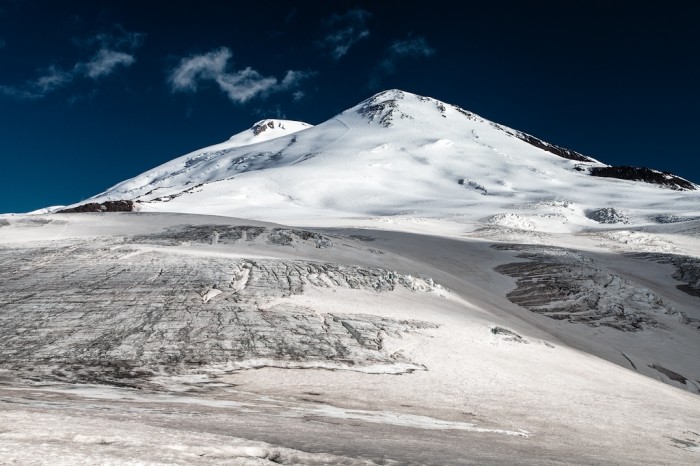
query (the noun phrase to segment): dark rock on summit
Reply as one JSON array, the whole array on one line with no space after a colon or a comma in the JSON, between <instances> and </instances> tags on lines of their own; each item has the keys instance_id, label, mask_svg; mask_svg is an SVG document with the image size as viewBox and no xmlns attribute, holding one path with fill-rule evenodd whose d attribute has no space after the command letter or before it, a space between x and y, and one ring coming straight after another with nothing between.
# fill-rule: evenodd
<instances>
[{"instance_id":1,"label":"dark rock on summit","mask_svg":"<svg viewBox=\"0 0 700 466\"><path fill-rule=\"evenodd\" d=\"M592 167L590 170L590 175L598 177L616 178L624 180L639 181L658 185L662 187L677 190L696 190L697 186L693 183L670 173L655 170L644 167L622 166L608 166L604 167Z\"/></svg>"},{"instance_id":2,"label":"dark rock on summit","mask_svg":"<svg viewBox=\"0 0 700 466\"><path fill-rule=\"evenodd\" d=\"M513 136L531 145L560 157L575 161L588 162L595 162L595 160L591 158L572 150L548 143L528 134L520 132L515 132Z\"/></svg>"}]
</instances>

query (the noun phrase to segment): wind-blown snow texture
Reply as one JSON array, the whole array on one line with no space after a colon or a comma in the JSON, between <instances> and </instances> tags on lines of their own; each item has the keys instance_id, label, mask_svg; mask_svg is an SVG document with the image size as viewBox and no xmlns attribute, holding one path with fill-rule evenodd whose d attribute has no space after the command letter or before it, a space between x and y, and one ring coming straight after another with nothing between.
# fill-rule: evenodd
<instances>
[{"instance_id":1,"label":"wind-blown snow texture","mask_svg":"<svg viewBox=\"0 0 700 466\"><path fill-rule=\"evenodd\" d=\"M575 231L599 225L589 212L614 207L637 225L672 210L681 215L699 215L700 196L691 182L647 168L610 167L594 159L487 120L458 107L433 99L391 89L375 96L314 127L302 123L277 120L263 121L223 143L182 156L111 188L90 201L134 200L138 210L219 214L300 224L319 218L361 218L385 216L443 218L465 223L487 219L495 214L504 214L493 222L542 231ZM555 202L564 207L553 214L542 204Z\"/></svg>"}]
</instances>

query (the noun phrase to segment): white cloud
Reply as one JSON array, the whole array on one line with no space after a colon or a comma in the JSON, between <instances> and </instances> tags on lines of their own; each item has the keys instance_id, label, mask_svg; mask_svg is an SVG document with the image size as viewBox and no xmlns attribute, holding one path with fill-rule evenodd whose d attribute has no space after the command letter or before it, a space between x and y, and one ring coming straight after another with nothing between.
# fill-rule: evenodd
<instances>
[{"instance_id":1,"label":"white cloud","mask_svg":"<svg viewBox=\"0 0 700 466\"><path fill-rule=\"evenodd\" d=\"M337 60L347 54L350 48L362 39L369 37L370 34L368 24L372 16L370 12L360 9L353 9L342 15L335 14L325 21L325 26L328 33L319 43L321 47L326 49L330 52L332 57Z\"/></svg>"},{"instance_id":2,"label":"white cloud","mask_svg":"<svg viewBox=\"0 0 700 466\"><path fill-rule=\"evenodd\" d=\"M0 94L22 100L42 98L54 91L70 84L79 78L95 80L112 74L120 67L130 67L135 61L135 56L131 53L127 53L123 49L133 49L140 46L145 35L140 33L129 32L117 25L114 34L99 34L82 42L90 46L101 45L98 50L88 61L79 61L69 68L61 68L53 64L47 68L36 78L16 86L0 85Z\"/></svg>"},{"instance_id":3,"label":"white cloud","mask_svg":"<svg viewBox=\"0 0 700 466\"><path fill-rule=\"evenodd\" d=\"M231 101L240 103L244 103L251 99L259 94L264 94L274 89L278 84L277 78L271 77L266 77L249 67L234 73L225 73L216 77L216 81L219 85L222 91L226 93Z\"/></svg>"},{"instance_id":4,"label":"white cloud","mask_svg":"<svg viewBox=\"0 0 700 466\"><path fill-rule=\"evenodd\" d=\"M50 66L44 74L31 83L31 86L41 93L44 94L48 93L69 83L73 80L73 73L64 71L54 66Z\"/></svg>"},{"instance_id":5,"label":"white cloud","mask_svg":"<svg viewBox=\"0 0 700 466\"><path fill-rule=\"evenodd\" d=\"M95 79L112 74L119 66L129 67L135 62L134 56L127 53L103 48L99 50L91 60L85 63L81 63L77 64L75 69L80 71L90 78Z\"/></svg>"},{"instance_id":6,"label":"white cloud","mask_svg":"<svg viewBox=\"0 0 700 466\"><path fill-rule=\"evenodd\" d=\"M172 72L170 76L170 80L173 90L182 90L196 91L198 80L211 80L225 73L228 60L232 57L232 52L227 48L223 47L219 49L202 55L196 55L181 59L179 64Z\"/></svg>"},{"instance_id":7,"label":"white cloud","mask_svg":"<svg viewBox=\"0 0 700 466\"><path fill-rule=\"evenodd\" d=\"M225 93L232 102L239 103L244 103L256 97L265 96L271 93L290 90L297 87L303 79L307 78L312 74L306 72L289 70L282 80L269 76L265 76L250 67L238 70L229 70L229 62L233 55L230 49L222 47L207 53L186 57L180 60L179 64L170 72L169 81L172 92L195 92L200 82L213 82L217 84L221 91Z\"/></svg>"},{"instance_id":8,"label":"white cloud","mask_svg":"<svg viewBox=\"0 0 700 466\"><path fill-rule=\"evenodd\" d=\"M415 38L410 38L405 40L395 41L389 48L389 54L394 57L407 56L419 56L428 57L434 54L435 50L427 44L427 41L422 37L417 37Z\"/></svg>"}]
</instances>

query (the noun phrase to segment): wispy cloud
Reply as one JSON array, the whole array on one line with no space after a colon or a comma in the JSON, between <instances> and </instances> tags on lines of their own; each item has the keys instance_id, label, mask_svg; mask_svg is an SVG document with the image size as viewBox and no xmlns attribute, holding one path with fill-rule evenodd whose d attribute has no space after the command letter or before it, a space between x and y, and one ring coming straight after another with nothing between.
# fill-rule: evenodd
<instances>
[{"instance_id":1,"label":"wispy cloud","mask_svg":"<svg viewBox=\"0 0 700 466\"><path fill-rule=\"evenodd\" d=\"M327 32L325 36L318 44L323 48L329 51L332 57L337 60L347 54L350 48L362 39L369 37L370 33L369 28L369 22L372 18L372 14L366 10L358 9L353 9L341 15L335 14L324 21L324 27Z\"/></svg>"},{"instance_id":2,"label":"wispy cloud","mask_svg":"<svg viewBox=\"0 0 700 466\"><path fill-rule=\"evenodd\" d=\"M431 47L423 37L418 37L414 38L410 38L393 42L388 50L388 56L387 60L396 60L402 57L408 57L412 56L417 57L428 57L434 54L435 50Z\"/></svg>"},{"instance_id":3,"label":"wispy cloud","mask_svg":"<svg viewBox=\"0 0 700 466\"><path fill-rule=\"evenodd\" d=\"M232 52L227 48L223 47L205 54L192 56L181 59L177 67L170 74L170 79L171 86L174 91L196 91L199 80L209 80L214 79L218 76L224 74L229 59L232 58Z\"/></svg>"},{"instance_id":4,"label":"wispy cloud","mask_svg":"<svg viewBox=\"0 0 700 466\"><path fill-rule=\"evenodd\" d=\"M263 97L274 92L280 92L295 89L305 79L309 78L313 73L301 71L289 70L281 80L271 76L265 76L250 67L237 70L230 69L230 61L233 56L232 51L225 46L207 53L182 58L178 64L171 72L169 76L169 83L173 92L196 92L201 82L214 82L228 97L234 103L244 103L256 97Z\"/></svg>"},{"instance_id":5,"label":"wispy cloud","mask_svg":"<svg viewBox=\"0 0 700 466\"><path fill-rule=\"evenodd\" d=\"M37 78L27 82L20 86L16 86L0 85L0 94L20 100L32 100L39 99L71 82L74 78L73 74L52 65L43 70L42 74Z\"/></svg>"},{"instance_id":6,"label":"wispy cloud","mask_svg":"<svg viewBox=\"0 0 700 466\"><path fill-rule=\"evenodd\" d=\"M72 67L64 68L52 65L40 71L39 77L27 81L20 85L0 85L0 94L18 99L40 99L60 88L67 86L79 78L95 80L111 75L120 67L130 67L136 60L133 51L141 45L145 36L144 34L127 31L118 24L112 33L101 33L83 40L73 42L77 44L92 48L98 47L91 57L84 61L78 61Z\"/></svg>"},{"instance_id":7,"label":"wispy cloud","mask_svg":"<svg viewBox=\"0 0 700 466\"><path fill-rule=\"evenodd\" d=\"M379 86L383 77L397 72L397 64L402 60L408 58L427 58L435 54L435 49L428 44L425 37L410 37L404 40L399 40L395 41L388 47L384 58L375 68L370 79L370 87L375 88Z\"/></svg>"},{"instance_id":8,"label":"wispy cloud","mask_svg":"<svg viewBox=\"0 0 700 466\"><path fill-rule=\"evenodd\" d=\"M74 76L72 72L64 71L53 65L46 69L44 73L37 79L29 84L41 94L46 94L55 90L69 83L73 80Z\"/></svg>"},{"instance_id":9,"label":"wispy cloud","mask_svg":"<svg viewBox=\"0 0 700 466\"><path fill-rule=\"evenodd\" d=\"M266 77L249 67L232 73L225 73L215 78L221 90L225 92L231 101L240 103L244 103L258 95L267 93L273 91L278 84L278 80L273 77Z\"/></svg>"},{"instance_id":10,"label":"wispy cloud","mask_svg":"<svg viewBox=\"0 0 700 466\"><path fill-rule=\"evenodd\" d=\"M101 49L87 62L76 65L76 70L80 69L88 78L95 79L112 74L118 67L122 66L127 67L132 65L135 61L134 55L128 53L107 49Z\"/></svg>"},{"instance_id":11,"label":"wispy cloud","mask_svg":"<svg viewBox=\"0 0 700 466\"><path fill-rule=\"evenodd\" d=\"M6 41L4 39L0 38L0 48L1 48L5 47L6 43Z\"/></svg>"}]
</instances>

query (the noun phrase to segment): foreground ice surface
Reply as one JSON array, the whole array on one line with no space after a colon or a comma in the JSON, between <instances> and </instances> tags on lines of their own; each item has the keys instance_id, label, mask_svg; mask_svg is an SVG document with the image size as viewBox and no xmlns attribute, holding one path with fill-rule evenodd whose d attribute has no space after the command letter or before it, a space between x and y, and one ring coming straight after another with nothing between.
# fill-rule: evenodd
<instances>
[{"instance_id":1,"label":"foreground ice surface","mask_svg":"<svg viewBox=\"0 0 700 466\"><path fill-rule=\"evenodd\" d=\"M503 464L691 464L698 463L700 404L696 388L700 381L697 276L692 254L697 249L696 224L672 224L654 231L628 230L627 237L605 234L553 235L500 226L463 231L463 238L374 230L326 228L310 230L229 218L166 214L7 216L0 231L0 458L6 463L97 464ZM673 248L640 255L644 244L619 241L639 233Z\"/></svg>"}]
</instances>

